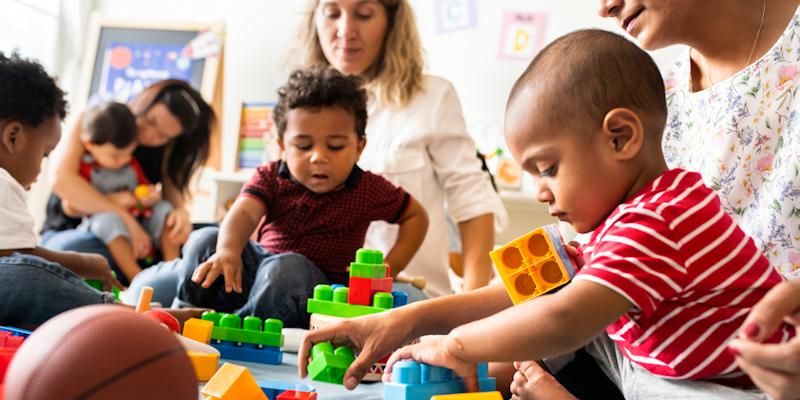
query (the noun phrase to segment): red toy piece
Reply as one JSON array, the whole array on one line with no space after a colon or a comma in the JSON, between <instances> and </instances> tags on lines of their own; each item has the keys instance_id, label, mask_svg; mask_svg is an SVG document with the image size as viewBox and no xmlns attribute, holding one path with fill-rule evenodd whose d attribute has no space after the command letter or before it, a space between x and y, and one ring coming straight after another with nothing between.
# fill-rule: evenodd
<instances>
[{"instance_id":1,"label":"red toy piece","mask_svg":"<svg viewBox=\"0 0 800 400\"><path fill-rule=\"evenodd\" d=\"M162 310L157 309L154 309L146 311L146 312L143 314L154 319L160 323L165 325L169 330L176 333L180 333L180 326L178 321L175 317L168 313Z\"/></svg>"},{"instance_id":2,"label":"red toy piece","mask_svg":"<svg viewBox=\"0 0 800 400\"><path fill-rule=\"evenodd\" d=\"M351 276L349 282L349 289L348 302L351 304L356 304L368 306L372 304L372 296L376 293L381 292L392 293L392 278L371 278L355 277Z\"/></svg>"},{"instance_id":3,"label":"red toy piece","mask_svg":"<svg viewBox=\"0 0 800 400\"><path fill-rule=\"evenodd\" d=\"M317 392L305 392L301 391L287 390L277 396L275 400L317 400Z\"/></svg>"}]
</instances>

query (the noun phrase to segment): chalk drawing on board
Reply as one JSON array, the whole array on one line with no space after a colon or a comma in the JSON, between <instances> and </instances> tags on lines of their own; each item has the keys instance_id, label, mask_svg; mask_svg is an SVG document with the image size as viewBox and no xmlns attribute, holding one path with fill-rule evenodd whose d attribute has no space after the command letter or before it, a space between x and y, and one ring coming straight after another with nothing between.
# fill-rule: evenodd
<instances>
[{"instance_id":1,"label":"chalk drawing on board","mask_svg":"<svg viewBox=\"0 0 800 400\"><path fill-rule=\"evenodd\" d=\"M500 39L499 52L499 58L506 59L531 60L542 47L544 42L547 23L547 14L543 13L529 12L514 12L508 11L504 13Z\"/></svg>"},{"instance_id":2,"label":"chalk drawing on board","mask_svg":"<svg viewBox=\"0 0 800 400\"><path fill-rule=\"evenodd\" d=\"M476 0L435 0L436 30L438 34L477 27L477 9Z\"/></svg>"}]
</instances>

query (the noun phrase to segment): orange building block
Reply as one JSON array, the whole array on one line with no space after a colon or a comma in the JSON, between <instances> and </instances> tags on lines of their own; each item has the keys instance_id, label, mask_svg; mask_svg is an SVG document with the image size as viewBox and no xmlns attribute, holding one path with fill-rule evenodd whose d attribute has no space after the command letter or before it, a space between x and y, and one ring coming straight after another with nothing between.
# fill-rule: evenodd
<instances>
[{"instance_id":1,"label":"orange building block","mask_svg":"<svg viewBox=\"0 0 800 400\"><path fill-rule=\"evenodd\" d=\"M183 336L209 345L214 325L213 321L199 319L197 318L192 318L184 323Z\"/></svg>"},{"instance_id":2,"label":"orange building block","mask_svg":"<svg viewBox=\"0 0 800 400\"><path fill-rule=\"evenodd\" d=\"M198 381L207 381L212 378L217 370L220 356L217 354L204 353L190 350L186 352L192 363Z\"/></svg>"},{"instance_id":3,"label":"orange building block","mask_svg":"<svg viewBox=\"0 0 800 400\"><path fill-rule=\"evenodd\" d=\"M492 392L486 392L466 393L458 394L440 395L432 396L430 400L503 400L503 399L499 391Z\"/></svg>"},{"instance_id":4,"label":"orange building block","mask_svg":"<svg viewBox=\"0 0 800 400\"><path fill-rule=\"evenodd\" d=\"M205 400L269 400L255 380L251 373L244 367L226 362L213 376L201 390Z\"/></svg>"},{"instance_id":5,"label":"orange building block","mask_svg":"<svg viewBox=\"0 0 800 400\"><path fill-rule=\"evenodd\" d=\"M562 240L555 224L551 224L536 229L491 252L490 255L513 303L517 304L538 296L565 284L575 275L577 269L567 253Z\"/></svg>"}]
</instances>

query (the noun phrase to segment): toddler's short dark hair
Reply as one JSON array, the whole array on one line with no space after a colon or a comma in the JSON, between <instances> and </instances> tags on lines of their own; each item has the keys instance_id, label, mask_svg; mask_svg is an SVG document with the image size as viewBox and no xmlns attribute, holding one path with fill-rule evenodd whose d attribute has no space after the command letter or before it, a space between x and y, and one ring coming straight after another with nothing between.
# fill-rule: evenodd
<instances>
[{"instance_id":1,"label":"toddler's short dark hair","mask_svg":"<svg viewBox=\"0 0 800 400\"><path fill-rule=\"evenodd\" d=\"M137 128L134 116L127 105L115 102L106 102L95 106L86 111L83 117L83 126L82 139L96 145L100 145L110 143L116 148L123 149L128 147L136 141Z\"/></svg>"},{"instance_id":2,"label":"toddler's short dark hair","mask_svg":"<svg viewBox=\"0 0 800 400\"><path fill-rule=\"evenodd\" d=\"M367 95L365 90L361 88L362 84L361 79L353 75L345 76L333 68L327 67L313 67L306 69L300 69L292 72L287 83L278 90L279 100L273 111L273 117L278 137L282 139L287 126L286 115L290 110L300 108L340 107L353 114L355 121L355 130L359 139L364 139L367 120Z\"/></svg>"},{"instance_id":3,"label":"toddler's short dark hair","mask_svg":"<svg viewBox=\"0 0 800 400\"><path fill-rule=\"evenodd\" d=\"M67 103L64 97L65 93L58 87L54 78L50 76L38 62L20 57L15 51L9 57L0 51L0 120L15 120L27 125L35 127L42 123L46 120L57 115L63 120L66 116Z\"/></svg>"}]
</instances>

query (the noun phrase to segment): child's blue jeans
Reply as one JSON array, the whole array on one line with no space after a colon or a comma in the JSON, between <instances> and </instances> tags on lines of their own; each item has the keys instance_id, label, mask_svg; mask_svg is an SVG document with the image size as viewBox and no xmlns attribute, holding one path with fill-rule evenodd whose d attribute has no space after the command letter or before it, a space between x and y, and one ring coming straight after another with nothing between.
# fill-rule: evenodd
<instances>
[{"instance_id":1,"label":"child's blue jeans","mask_svg":"<svg viewBox=\"0 0 800 400\"><path fill-rule=\"evenodd\" d=\"M318 284L328 284L329 281L322 271L304 256L296 253L271 254L254 241L249 241L242 253L242 283L243 293L226 293L224 287L224 278L221 274L209 288L204 289L190 279L195 269L215 253L219 229L215 227L208 227L193 232L183 250L183 258L179 261L180 281L178 287L178 298L195 306L212 308L217 311L233 313L243 316L254 315L263 318L280 318L286 327L308 327L309 316L306 312L307 299L313 295L313 287Z\"/></svg>"},{"instance_id":2,"label":"child's blue jeans","mask_svg":"<svg viewBox=\"0 0 800 400\"><path fill-rule=\"evenodd\" d=\"M14 253L10 256L0 258L0 325L29 328L38 326L59 313L82 306L107 303L114 303L114 296L110 293L98 291L87 285L77 274L57 264L36 256Z\"/></svg>"}]
</instances>

